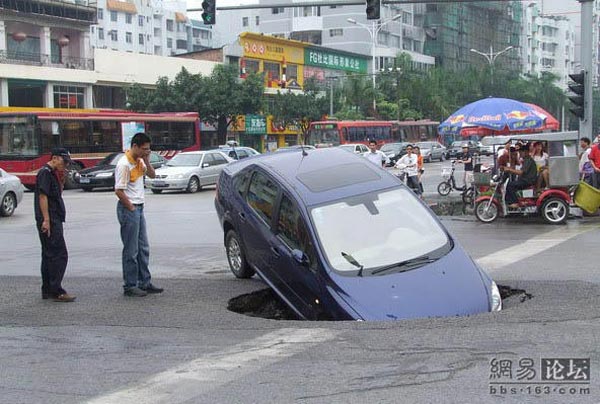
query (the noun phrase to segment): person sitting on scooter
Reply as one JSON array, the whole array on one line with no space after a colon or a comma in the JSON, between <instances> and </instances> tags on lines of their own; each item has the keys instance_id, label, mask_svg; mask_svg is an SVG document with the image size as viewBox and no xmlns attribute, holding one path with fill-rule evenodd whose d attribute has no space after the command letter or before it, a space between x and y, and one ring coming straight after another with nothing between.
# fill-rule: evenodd
<instances>
[{"instance_id":1,"label":"person sitting on scooter","mask_svg":"<svg viewBox=\"0 0 600 404\"><path fill-rule=\"evenodd\" d=\"M514 209L519 207L518 202L517 191L530 187L536 183L537 177L537 166L530 154L529 144L523 143L520 148L523 162L519 170L512 167L506 167L504 172L507 172L518 175L518 179L514 181L509 182L506 188L506 195L505 200L509 208L513 208Z\"/></svg>"}]
</instances>

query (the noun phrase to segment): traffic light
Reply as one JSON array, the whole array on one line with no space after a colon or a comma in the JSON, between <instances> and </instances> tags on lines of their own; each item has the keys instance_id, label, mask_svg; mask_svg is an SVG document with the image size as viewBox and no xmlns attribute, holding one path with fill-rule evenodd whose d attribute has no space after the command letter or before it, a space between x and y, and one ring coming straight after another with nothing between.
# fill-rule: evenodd
<instances>
[{"instance_id":1,"label":"traffic light","mask_svg":"<svg viewBox=\"0 0 600 404\"><path fill-rule=\"evenodd\" d=\"M574 105L574 107L569 109L570 112L576 116L581 120L585 120L585 71L582 70L580 73L570 74L569 76L573 82L569 83L568 87L575 95L569 95L568 98Z\"/></svg>"},{"instance_id":2,"label":"traffic light","mask_svg":"<svg viewBox=\"0 0 600 404\"><path fill-rule=\"evenodd\" d=\"M367 0L366 3L367 7L366 8L367 20L376 20L380 19L380 14L381 0Z\"/></svg>"},{"instance_id":3,"label":"traffic light","mask_svg":"<svg viewBox=\"0 0 600 404\"><path fill-rule=\"evenodd\" d=\"M202 17L204 24L209 25L214 25L216 21L216 0L204 0L201 5L203 10Z\"/></svg>"}]
</instances>

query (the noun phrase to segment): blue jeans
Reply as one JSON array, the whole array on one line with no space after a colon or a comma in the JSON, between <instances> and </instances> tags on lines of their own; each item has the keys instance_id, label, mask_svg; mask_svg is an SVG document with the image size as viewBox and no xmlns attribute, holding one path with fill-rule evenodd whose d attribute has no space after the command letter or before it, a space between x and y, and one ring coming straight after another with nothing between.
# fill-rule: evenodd
<instances>
[{"instance_id":1,"label":"blue jeans","mask_svg":"<svg viewBox=\"0 0 600 404\"><path fill-rule=\"evenodd\" d=\"M146 224L143 209L143 205L135 206L135 211L130 211L119 202L117 204L117 216L121 227L120 232L123 244L122 259L122 265L124 285L125 290L137 286L141 288L147 287L151 282L151 275L148 267L149 263L149 244L146 229Z\"/></svg>"}]
</instances>

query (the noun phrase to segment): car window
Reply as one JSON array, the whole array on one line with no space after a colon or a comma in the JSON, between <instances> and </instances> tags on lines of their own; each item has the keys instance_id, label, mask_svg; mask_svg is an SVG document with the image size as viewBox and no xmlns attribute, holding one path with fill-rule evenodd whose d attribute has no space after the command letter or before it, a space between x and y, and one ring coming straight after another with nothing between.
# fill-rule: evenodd
<instances>
[{"instance_id":1,"label":"car window","mask_svg":"<svg viewBox=\"0 0 600 404\"><path fill-rule=\"evenodd\" d=\"M228 152L228 156L234 159L238 159L238 154L240 153L236 154L236 151L232 150Z\"/></svg>"},{"instance_id":2,"label":"car window","mask_svg":"<svg viewBox=\"0 0 600 404\"><path fill-rule=\"evenodd\" d=\"M247 151L238 149L237 151L238 155L238 158L241 159L248 157L249 157L248 153Z\"/></svg>"},{"instance_id":3,"label":"car window","mask_svg":"<svg viewBox=\"0 0 600 404\"><path fill-rule=\"evenodd\" d=\"M244 195L248 187L248 184L250 179L251 173L246 171L247 172L242 172L237 174L234 178L233 183L234 183L234 187L241 196L245 196Z\"/></svg>"},{"instance_id":4,"label":"car window","mask_svg":"<svg viewBox=\"0 0 600 404\"><path fill-rule=\"evenodd\" d=\"M213 166L214 164L214 159L212 153L206 153L203 158L202 165L207 164L210 166Z\"/></svg>"},{"instance_id":5,"label":"car window","mask_svg":"<svg viewBox=\"0 0 600 404\"><path fill-rule=\"evenodd\" d=\"M311 268L316 267L316 262L313 245L310 239L310 235L298 208L289 197L283 195L280 204L277 229L278 235L292 250L297 249L305 253L309 259Z\"/></svg>"},{"instance_id":6,"label":"car window","mask_svg":"<svg viewBox=\"0 0 600 404\"><path fill-rule=\"evenodd\" d=\"M222 155L219 153L212 153L214 161L213 165L218 165L227 164L228 162L226 158Z\"/></svg>"},{"instance_id":7,"label":"car window","mask_svg":"<svg viewBox=\"0 0 600 404\"><path fill-rule=\"evenodd\" d=\"M155 153L151 153L150 156L150 163L157 163L161 161L161 157Z\"/></svg>"},{"instance_id":8,"label":"car window","mask_svg":"<svg viewBox=\"0 0 600 404\"><path fill-rule=\"evenodd\" d=\"M270 223L273 216L274 205L279 189L279 188L269 177L262 173L256 172L252 177L247 195L247 202L257 213L260 217L268 223Z\"/></svg>"}]
</instances>

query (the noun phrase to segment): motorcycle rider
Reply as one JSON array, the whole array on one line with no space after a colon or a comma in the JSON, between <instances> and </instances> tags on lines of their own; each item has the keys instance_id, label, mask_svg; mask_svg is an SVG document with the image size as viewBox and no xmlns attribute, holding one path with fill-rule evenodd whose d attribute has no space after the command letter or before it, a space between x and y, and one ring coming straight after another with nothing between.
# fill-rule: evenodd
<instances>
[{"instance_id":1,"label":"motorcycle rider","mask_svg":"<svg viewBox=\"0 0 600 404\"><path fill-rule=\"evenodd\" d=\"M398 167L404 167L405 171L407 175L406 183L417 195L421 195L418 177L418 158L416 154L413 154L413 148L411 144L406 147L406 153L403 157L399 159L396 165Z\"/></svg>"},{"instance_id":2,"label":"motorcycle rider","mask_svg":"<svg viewBox=\"0 0 600 404\"><path fill-rule=\"evenodd\" d=\"M517 191L530 187L536 183L537 177L537 166L530 154L529 143L523 143L520 148L523 161L521 166L518 169L514 167L505 167L505 172L506 172L518 175L518 178L514 181L510 181L507 186L505 200L509 208L515 209L519 207L518 203Z\"/></svg>"}]
</instances>

